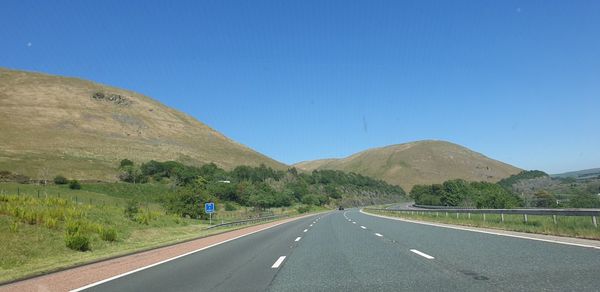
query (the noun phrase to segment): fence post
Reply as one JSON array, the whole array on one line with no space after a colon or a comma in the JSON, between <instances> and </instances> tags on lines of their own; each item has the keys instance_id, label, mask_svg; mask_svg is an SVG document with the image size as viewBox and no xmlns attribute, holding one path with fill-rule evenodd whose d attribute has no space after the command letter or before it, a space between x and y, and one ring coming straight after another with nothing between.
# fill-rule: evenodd
<instances>
[{"instance_id":1,"label":"fence post","mask_svg":"<svg viewBox=\"0 0 600 292\"><path fill-rule=\"evenodd\" d=\"M459 218L459 213L457 211L456 216L458 220Z\"/></svg>"},{"instance_id":2,"label":"fence post","mask_svg":"<svg viewBox=\"0 0 600 292\"><path fill-rule=\"evenodd\" d=\"M448 217L448 212L445 212L446 217Z\"/></svg>"},{"instance_id":3,"label":"fence post","mask_svg":"<svg viewBox=\"0 0 600 292\"><path fill-rule=\"evenodd\" d=\"M556 215L553 215L553 220L554 224L557 224L557 219Z\"/></svg>"},{"instance_id":4,"label":"fence post","mask_svg":"<svg viewBox=\"0 0 600 292\"><path fill-rule=\"evenodd\" d=\"M436 212L436 217L438 217L438 212Z\"/></svg>"},{"instance_id":5,"label":"fence post","mask_svg":"<svg viewBox=\"0 0 600 292\"><path fill-rule=\"evenodd\" d=\"M501 221L503 224L504 220L504 215L505 214L501 213Z\"/></svg>"},{"instance_id":6,"label":"fence post","mask_svg":"<svg viewBox=\"0 0 600 292\"><path fill-rule=\"evenodd\" d=\"M468 219L472 218L471 217L471 214L469 212L468 214Z\"/></svg>"},{"instance_id":7,"label":"fence post","mask_svg":"<svg viewBox=\"0 0 600 292\"><path fill-rule=\"evenodd\" d=\"M483 213L483 220L485 223L486 219L486 215L487 214Z\"/></svg>"},{"instance_id":8,"label":"fence post","mask_svg":"<svg viewBox=\"0 0 600 292\"><path fill-rule=\"evenodd\" d=\"M524 222L527 223L528 221L528 219L527 214L524 214Z\"/></svg>"},{"instance_id":9,"label":"fence post","mask_svg":"<svg viewBox=\"0 0 600 292\"><path fill-rule=\"evenodd\" d=\"M592 216L593 223L596 228L598 227L597 222L596 216Z\"/></svg>"}]
</instances>

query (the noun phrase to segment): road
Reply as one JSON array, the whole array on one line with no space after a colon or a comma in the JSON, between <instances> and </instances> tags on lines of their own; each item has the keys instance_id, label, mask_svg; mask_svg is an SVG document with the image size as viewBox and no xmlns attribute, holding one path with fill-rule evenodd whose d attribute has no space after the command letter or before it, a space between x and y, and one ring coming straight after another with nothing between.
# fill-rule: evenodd
<instances>
[{"instance_id":1,"label":"road","mask_svg":"<svg viewBox=\"0 0 600 292\"><path fill-rule=\"evenodd\" d=\"M235 240L91 287L89 291L433 291L596 291L600 288L600 250L596 249L436 227L369 216L353 210L337 211L301 219Z\"/></svg>"}]
</instances>

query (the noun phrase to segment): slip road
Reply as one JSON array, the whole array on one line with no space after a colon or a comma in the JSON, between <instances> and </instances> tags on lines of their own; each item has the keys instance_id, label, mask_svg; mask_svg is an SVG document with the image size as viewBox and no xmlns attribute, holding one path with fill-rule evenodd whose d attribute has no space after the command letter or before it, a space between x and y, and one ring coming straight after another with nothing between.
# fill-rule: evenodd
<instances>
[{"instance_id":1,"label":"slip road","mask_svg":"<svg viewBox=\"0 0 600 292\"><path fill-rule=\"evenodd\" d=\"M86 291L337 291L507 291L591 291L600 288L600 249L582 247L416 224L366 215L354 210L337 211L305 218L290 222L158 265L106 281L83 287Z\"/></svg>"}]
</instances>

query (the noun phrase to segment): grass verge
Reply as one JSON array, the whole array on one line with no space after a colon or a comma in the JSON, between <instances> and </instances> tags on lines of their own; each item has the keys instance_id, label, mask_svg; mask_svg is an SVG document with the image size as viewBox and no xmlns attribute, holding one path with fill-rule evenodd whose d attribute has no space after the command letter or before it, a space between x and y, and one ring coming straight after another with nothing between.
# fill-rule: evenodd
<instances>
[{"instance_id":1,"label":"grass verge","mask_svg":"<svg viewBox=\"0 0 600 292\"><path fill-rule=\"evenodd\" d=\"M166 214L157 206L151 204L140 208L139 212L133 216L126 216L124 205L103 202L96 197L92 200L79 200L83 196L83 191L68 192L69 196L51 196L42 195L38 198L37 193L30 190L19 195L0 194L0 235L4 246L0 251L0 284L96 261L172 244L192 239L208 236L266 222L230 227L222 227L207 230L208 225L206 221L182 218ZM243 208L231 212L219 211L216 224L225 219L232 221L243 219L245 215L250 216L260 215ZM267 210L272 214L299 215L296 207ZM107 200L113 198L116 202L123 199L106 196ZM315 208L310 212L319 212L322 208ZM72 200L71 196L77 196L78 200Z\"/></svg>"},{"instance_id":2,"label":"grass verge","mask_svg":"<svg viewBox=\"0 0 600 292\"><path fill-rule=\"evenodd\" d=\"M485 214L485 221L482 214L471 214L470 217L466 214L459 214L457 219L457 213L437 212L429 212L407 211L400 212L396 211L384 211L365 208L363 211L369 213L420 221L434 222L475 227L487 228L522 232L571 237L600 240L600 228L596 228L593 224L591 217L557 216L557 224L554 224L553 216L546 216L528 215L528 219L525 223L523 215L513 215L505 214L503 223L500 214Z\"/></svg>"}]
</instances>

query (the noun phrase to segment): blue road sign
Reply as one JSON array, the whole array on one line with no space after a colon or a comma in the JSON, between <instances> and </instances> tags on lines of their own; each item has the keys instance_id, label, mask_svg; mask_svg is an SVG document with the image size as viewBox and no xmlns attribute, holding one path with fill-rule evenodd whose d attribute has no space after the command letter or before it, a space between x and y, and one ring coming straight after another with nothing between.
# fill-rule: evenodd
<instances>
[{"instance_id":1,"label":"blue road sign","mask_svg":"<svg viewBox=\"0 0 600 292\"><path fill-rule=\"evenodd\" d=\"M213 202L208 202L210 203L205 203L205 213L213 213L215 210L215 206Z\"/></svg>"}]
</instances>

